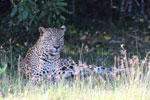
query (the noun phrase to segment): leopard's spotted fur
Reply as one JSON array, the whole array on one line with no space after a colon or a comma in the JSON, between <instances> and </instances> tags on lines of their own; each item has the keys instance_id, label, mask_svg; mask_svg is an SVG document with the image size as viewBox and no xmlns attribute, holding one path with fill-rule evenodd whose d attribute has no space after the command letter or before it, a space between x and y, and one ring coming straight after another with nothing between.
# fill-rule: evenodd
<instances>
[{"instance_id":1,"label":"leopard's spotted fur","mask_svg":"<svg viewBox=\"0 0 150 100\"><path fill-rule=\"evenodd\" d=\"M47 28L41 27L39 28L40 36L38 40L34 46L29 49L25 58L25 59L22 60L19 65L22 73L27 77L31 78L31 80L41 81L42 80L53 80L58 77L63 77L65 78L76 75L83 75L91 73L98 73L100 74L108 72L112 70L101 67L98 67L94 65L90 65L88 66L85 64L80 63L76 63L75 61L70 58L65 58L67 59L60 58L60 52L64 44L64 33L66 29L65 26L63 26L59 29L53 28Z\"/></svg>"},{"instance_id":2,"label":"leopard's spotted fur","mask_svg":"<svg viewBox=\"0 0 150 100\"><path fill-rule=\"evenodd\" d=\"M60 56L60 52L64 43L64 34L65 30L66 30L64 26L62 26L61 29L51 28L47 28L41 27L39 28L40 34L40 36L38 40L34 46L29 49L25 58L20 62L20 66L21 72L22 73L26 76L33 78L31 79L33 80L48 79L48 78L52 72L56 67L60 67L61 61L59 58Z\"/></svg>"}]
</instances>

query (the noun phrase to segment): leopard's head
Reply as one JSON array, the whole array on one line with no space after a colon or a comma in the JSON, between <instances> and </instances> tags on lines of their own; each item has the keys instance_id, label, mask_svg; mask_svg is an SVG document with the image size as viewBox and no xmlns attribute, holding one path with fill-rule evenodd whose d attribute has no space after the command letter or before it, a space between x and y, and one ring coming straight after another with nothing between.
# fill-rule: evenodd
<instances>
[{"instance_id":1,"label":"leopard's head","mask_svg":"<svg viewBox=\"0 0 150 100\"><path fill-rule=\"evenodd\" d=\"M42 44L42 49L44 49L44 53L47 54L52 55L50 56L55 56L59 55L62 48L64 44L64 33L66 29L67 28L63 25L60 29L53 28L49 28L39 27L40 37L38 42L41 46Z\"/></svg>"}]
</instances>

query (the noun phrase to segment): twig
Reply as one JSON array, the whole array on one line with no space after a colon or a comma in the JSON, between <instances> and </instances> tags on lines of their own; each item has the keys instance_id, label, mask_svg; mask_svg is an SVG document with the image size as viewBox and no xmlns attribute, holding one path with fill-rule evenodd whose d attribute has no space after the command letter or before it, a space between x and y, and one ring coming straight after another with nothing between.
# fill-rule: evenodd
<instances>
[{"instance_id":1,"label":"twig","mask_svg":"<svg viewBox=\"0 0 150 100\"><path fill-rule=\"evenodd\" d=\"M121 25L124 18L125 8L124 10L125 0L122 0L121 5L120 12L119 23L119 27Z\"/></svg>"},{"instance_id":2,"label":"twig","mask_svg":"<svg viewBox=\"0 0 150 100\"><path fill-rule=\"evenodd\" d=\"M13 58L12 58L12 39L10 37L9 42L10 42L10 60L11 60L11 68L13 68ZM12 70L12 69L11 69Z\"/></svg>"},{"instance_id":3,"label":"twig","mask_svg":"<svg viewBox=\"0 0 150 100\"><path fill-rule=\"evenodd\" d=\"M21 67L20 69L21 65L20 67L21 61L21 56L19 54L18 61L18 76L20 80L21 71Z\"/></svg>"},{"instance_id":4,"label":"twig","mask_svg":"<svg viewBox=\"0 0 150 100\"><path fill-rule=\"evenodd\" d=\"M72 3L73 4L72 8L72 12L73 16L77 15L75 13L75 0L73 0Z\"/></svg>"},{"instance_id":5,"label":"twig","mask_svg":"<svg viewBox=\"0 0 150 100\"><path fill-rule=\"evenodd\" d=\"M129 0L129 5L128 12L131 13L132 7L132 1L134 0Z\"/></svg>"},{"instance_id":6,"label":"twig","mask_svg":"<svg viewBox=\"0 0 150 100\"><path fill-rule=\"evenodd\" d=\"M141 14L143 17L146 23L149 24L149 22L146 16L145 17L144 6L144 0L141 0Z\"/></svg>"},{"instance_id":7,"label":"twig","mask_svg":"<svg viewBox=\"0 0 150 100\"><path fill-rule=\"evenodd\" d=\"M82 44L80 52L80 59L82 62L82 58L81 60L82 56L82 55L84 44Z\"/></svg>"},{"instance_id":8,"label":"twig","mask_svg":"<svg viewBox=\"0 0 150 100\"><path fill-rule=\"evenodd\" d=\"M135 35L136 47L137 52L139 55L138 47L138 43L137 36L137 32L138 30L137 29L134 31Z\"/></svg>"},{"instance_id":9,"label":"twig","mask_svg":"<svg viewBox=\"0 0 150 100\"><path fill-rule=\"evenodd\" d=\"M135 1L138 7L140 7L140 3L136 0Z\"/></svg>"}]
</instances>

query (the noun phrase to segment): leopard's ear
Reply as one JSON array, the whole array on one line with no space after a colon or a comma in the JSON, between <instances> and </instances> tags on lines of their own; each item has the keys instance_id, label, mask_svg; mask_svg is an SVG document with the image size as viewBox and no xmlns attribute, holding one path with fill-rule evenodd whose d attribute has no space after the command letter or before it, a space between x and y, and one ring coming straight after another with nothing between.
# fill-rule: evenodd
<instances>
[{"instance_id":1,"label":"leopard's ear","mask_svg":"<svg viewBox=\"0 0 150 100\"><path fill-rule=\"evenodd\" d=\"M45 31L46 33L46 29L43 27L39 27L40 36L41 34L42 36Z\"/></svg>"},{"instance_id":2,"label":"leopard's ear","mask_svg":"<svg viewBox=\"0 0 150 100\"><path fill-rule=\"evenodd\" d=\"M66 30L66 28L64 24L63 27L62 25L60 29L65 32Z\"/></svg>"}]
</instances>

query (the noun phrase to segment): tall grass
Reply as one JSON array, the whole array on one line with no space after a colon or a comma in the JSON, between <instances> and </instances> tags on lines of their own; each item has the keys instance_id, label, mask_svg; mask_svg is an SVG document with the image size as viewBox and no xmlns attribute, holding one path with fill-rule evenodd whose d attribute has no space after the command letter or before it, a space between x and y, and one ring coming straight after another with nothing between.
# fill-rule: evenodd
<instances>
[{"instance_id":1,"label":"tall grass","mask_svg":"<svg viewBox=\"0 0 150 100\"><path fill-rule=\"evenodd\" d=\"M64 79L59 80L56 84L46 83L41 84L43 85L37 85L35 86L26 80L15 75L11 76L12 74L9 75L8 72L4 72L0 77L0 100L150 100L150 74L149 70L150 66L149 59L149 52L147 55L144 59L139 59L138 56L127 57L127 55L126 51L122 45L120 53L121 51L121 56L114 57L114 63L113 67L126 68L127 70L125 74L117 74L112 77L107 76L105 80L102 76L93 75L89 76L83 79L69 80L62 80Z\"/></svg>"},{"instance_id":2,"label":"tall grass","mask_svg":"<svg viewBox=\"0 0 150 100\"><path fill-rule=\"evenodd\" d=\"M149 82L145 81L146 82L141 82L140 80L135 82L131 82L124 84L124 82L121 82L118 86L116 83L108 84L110 83L104 84L95 84L95 81L97 80L92 80L92 82L85 83L84 81L77 81L73 83L64 83L64 81L62 81L56 85L52 85L44 84L41 86L34 86L30 84L26 84L26 85L18 83L14 81L6 80L5 82L1 83L1 91L0 100L150 100L150 97L149 92L150 94L149 85L150 85Z\"/></svg>"}]
</instances>

